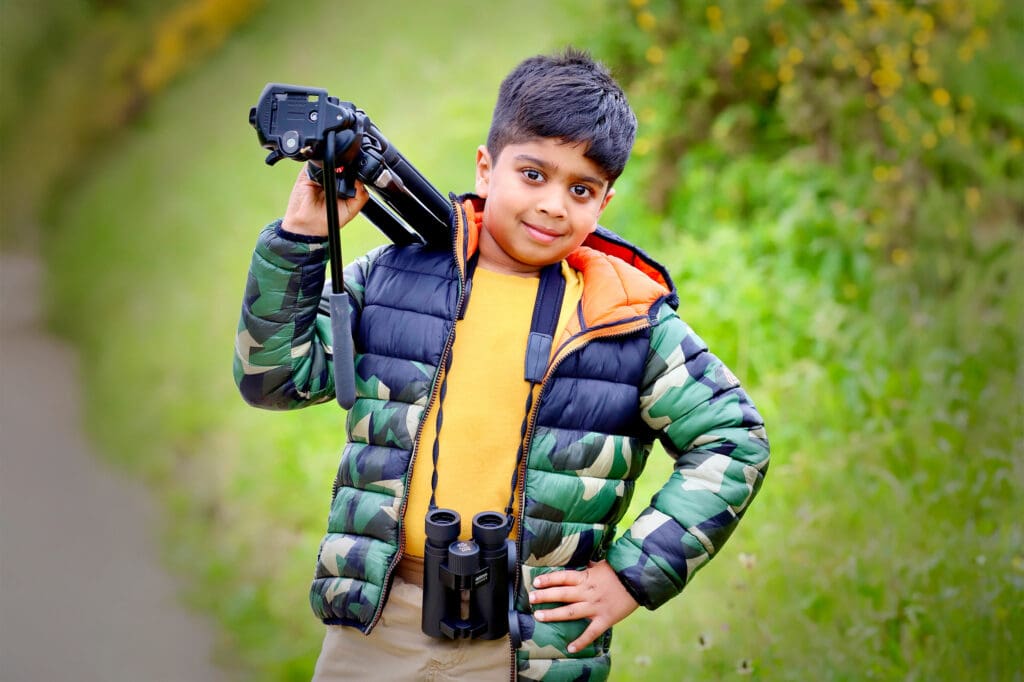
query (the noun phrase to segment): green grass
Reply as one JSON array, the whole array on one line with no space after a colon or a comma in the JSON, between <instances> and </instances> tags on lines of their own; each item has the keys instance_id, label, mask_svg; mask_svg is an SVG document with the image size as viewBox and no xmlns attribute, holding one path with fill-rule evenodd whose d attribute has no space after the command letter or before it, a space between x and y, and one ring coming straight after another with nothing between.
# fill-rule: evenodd
<instances>
[{"instance_id":1,"label":"green grass","mask_svg":"<svg viewBox=\"0 0 1024 682\"><path fill-rule=\"evenodd\" d=\"M955 240L921 248L907 268L886 267L868 246L855 212L836 212L834 199L870 180L871 170L810 167L795 159L707 159L696 149L687 156L681 191L689 201L671 223L637 208L643 182L628 170L603 222L633 238L668 265L681 288L681 314L744 380L768 424L774 459L764 490L725 549L678 598L655 613L638 612L616 630L614 680L1021 680L1024 633L1024 451L1023 364L1024 250L1014 217L970 224L950 196L920 198L928 224L965 221ZM364 108L394 143L442 190L469 190L474 150L483 139L500 77L521 58L557 45L602 19L570 3L318 3L273 3L198 72L172 86L139 121L94 158L52 208L44 245L50 266L51 319L81 349L88 427L111 459L147 480L168 505L165 558L187 578L189 600L222 623L219 657L243 679L308 679L319 644L319 627L305 603L341 443L344 414L330 406L293 413L267 413L244 406L230 377L231 352L249 255L259 227L282 213L298 164L266 168L247 112L268 80L317 85ZM655 452L633 508L641 508L672 466L660 450ZM349 259L382 239L362 221L346 229L343 242ZM740 219L726 213L738 195L753 207Z\"/></svg>"}]
</instances>

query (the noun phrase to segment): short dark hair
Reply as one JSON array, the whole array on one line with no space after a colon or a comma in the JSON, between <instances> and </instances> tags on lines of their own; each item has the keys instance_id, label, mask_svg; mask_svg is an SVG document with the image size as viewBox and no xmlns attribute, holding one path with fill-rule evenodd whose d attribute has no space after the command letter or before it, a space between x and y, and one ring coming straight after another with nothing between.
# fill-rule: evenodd
<instances>
[{"instance_id":1,"label":"short dark hair","mask_svg":"<svg viewBox=\"0 0 1024 682\"><path fill-rule=\"evenodd\" d=\"M636 118L621 88L604 65L594 60L587 52L570 47L560 54L534 56L523 61L507 76L501 84L487 140L488 151L496 159L506 145L520 143L539 138L557 138L569 143L582 143L587 145L585 155L603 169L611 185L622 173L635 139L637 123Z\"/></svg>"}]
</instances>

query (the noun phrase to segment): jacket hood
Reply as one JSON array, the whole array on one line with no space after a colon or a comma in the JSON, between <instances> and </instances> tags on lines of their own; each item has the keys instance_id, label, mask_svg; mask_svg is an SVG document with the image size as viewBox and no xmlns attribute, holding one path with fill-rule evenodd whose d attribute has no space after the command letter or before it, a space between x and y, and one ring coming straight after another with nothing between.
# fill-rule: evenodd
<instances>
[{"instance_id":1,"label":"jacket hood","mask_svg":"<svg viewBox=\"0 0 1024 682\"><path fill-rule=\"evenodd\" d=\"M599 226L566 259L570 266L583 274L585 295L581 305L586 328L615 323L627 317L652 316L657 303L664 302L676 309L678 305L678 294L667 269L638 247L606 228ZM460 260L460 268L477 251L483 218L484 199L473 194L452 197L464 215L463 230L458 229L459 218L455 219L454 239L456 255Z\"/></svg>"}]
</instances>

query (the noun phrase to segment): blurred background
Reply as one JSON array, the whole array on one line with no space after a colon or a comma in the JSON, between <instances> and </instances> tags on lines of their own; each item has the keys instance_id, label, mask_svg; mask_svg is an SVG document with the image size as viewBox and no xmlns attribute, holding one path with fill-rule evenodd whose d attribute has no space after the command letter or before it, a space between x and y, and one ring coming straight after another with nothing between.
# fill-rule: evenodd
<instances>
[{"instance_id":1,"label":"blurred background","mask_svg":"<svg viewBox=\"0 0 1024 682\"><path fill-rule=\"evenodd\" d=\"M212 0L4 0L0 6L0 212L3 253L29 255L43 265L41 300L47 325L77 351L83 428L103 463L142 485L158 506L159 559L180 584L181 600L209 623L214 662L240 680L308 680L322 634L305 601L340 448L344 414L334 406L281 414L252 410L238 398L230 368L239 305L252 246L260 227L282 214L298 165L287 161L268 169L246 116L268 80L318 86L365 109L389 139L442 191L471 189L474 149L484 141L498 83L520 59L575 43L607 63L627 90L641 124L635 151L602 222L665 262L680 289L680 314L736 372L766 418L774 459L764 489L730 543L678 598L656 612L639 612L616 629L613 680L1024 680L1024 132L1024 4L1013 0L622 0L495 3ZM643 507L672 464L656 451L633 506ZM383 240L362 222L344 233L347 259ZM0 442L6 461L19 447L5 412ZM35 520L6 518L4 535ZM9 405L18 399L18 386L4 385ZM57 479L43 497L74 481ZM23 362L0 348L4 363Z\"/></svg>"}]
</instances>

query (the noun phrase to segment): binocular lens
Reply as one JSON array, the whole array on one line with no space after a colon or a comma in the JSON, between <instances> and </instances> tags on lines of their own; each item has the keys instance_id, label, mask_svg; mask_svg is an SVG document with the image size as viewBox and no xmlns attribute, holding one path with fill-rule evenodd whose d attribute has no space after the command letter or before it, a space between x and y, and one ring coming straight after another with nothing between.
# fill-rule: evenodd
<instances>
[{"instance_id":1,"label":"binocular lens","mask_svg":"<svg viewBox=\"0 0 1024 682\"><path fill-rule=\"evenodd\" d=\"M428 542L446 549L448 545L458 539L461 527L461 519L459 514L453 510L447 509L435 509L427 513L425 520L425 531Z\"/></svg>"},{"instance_id":2,"label":"binocular lens","mask_svg":"<svg viewBox=\"0 0 1024 682\"><path fill-rule=\"evenodd\" d=\"M475 514L472 524L472 531L473 539L483 547L503 546L509 531L508 519L504 514L490 511Z\"/></svg>"}]
</instances>

